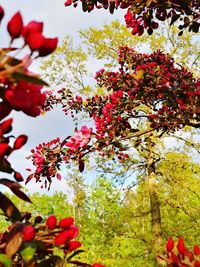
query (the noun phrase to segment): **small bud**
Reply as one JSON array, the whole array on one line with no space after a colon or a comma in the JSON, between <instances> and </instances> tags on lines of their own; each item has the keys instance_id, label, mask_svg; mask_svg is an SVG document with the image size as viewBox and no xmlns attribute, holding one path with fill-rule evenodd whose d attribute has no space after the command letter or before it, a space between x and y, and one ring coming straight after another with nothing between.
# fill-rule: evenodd
<instances>
[{"instance_id":1,"label":"small bud","mask_svg":"<svg viewBox=\"0 0 200 267\"><path fill-rule=\"evenodd\" d=\"M47 219L46 222L46 226L49 227L47 228L52 230L55 229L57 222L57 220L55 216L54 215L50 215Z\"/></svg>"},{"instance_id":2,"label":"small bud","mask_svg":"<svg viewBox=\"0 0 200 267\"><path fill-rule=\"evenodd\" d=\"M27 242L33 240L35 236L35 228L33 226L29 225L25 226L23 229L23 233L22 231L23 235L23 241Z\"/></svg>"},{"instance_id":3,"label":"small bud","mask_svg":"<svg viewBox=\"0 0 200 267\"><path fill-rule=\"evenodd\" d=\"M74 221L75 220L71 217L67 217L62 219L61 219L59 223L59 227L61 228L65 228L64 229L71 227L69 226L72 225Z\"/></svg>"}]
</instances>

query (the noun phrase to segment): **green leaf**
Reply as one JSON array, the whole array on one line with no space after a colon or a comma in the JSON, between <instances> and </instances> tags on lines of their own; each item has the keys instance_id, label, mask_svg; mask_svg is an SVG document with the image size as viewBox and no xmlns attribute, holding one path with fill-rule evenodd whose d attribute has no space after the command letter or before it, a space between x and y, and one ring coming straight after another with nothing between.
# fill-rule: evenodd
<instances>
[{"instance_id":1,"label":"green leaf","mask_svg":"<svg viewBox=\"0 0 200 267\"><path fill-rule=\"evenodd\" d=\"M35 76L26 75L26 74L18 72L16 72L12 74L12 78L19 80L21 80L29 82L34 84L38 84L46 86L48 86L48 84L46 82L39 78Z\"/></svg>"},{"instance_id":2,"label":"green leaf","mask_svg":"<svg viewBox=\"0 0 200 267\"><path fill-rule=\"evenodd\" d=\"M30 261L33 257L35 253L36 249L36 244L32 242L33 243L29 243L24 245L22 250L20 252L22 256L22 257L26 262Z\"/></svg>"},{"instance_id":3,"label":"green leaf","mask_svg":"<svg viewBox=\"0 0 200 267\"><path fill-rule=\"evenodd\" d=\"M9 267L12 265L12 260L9 258L4 254L0 254L0 263L1 263L4 265L2 266Z\"/></svg>"}]
</instances>

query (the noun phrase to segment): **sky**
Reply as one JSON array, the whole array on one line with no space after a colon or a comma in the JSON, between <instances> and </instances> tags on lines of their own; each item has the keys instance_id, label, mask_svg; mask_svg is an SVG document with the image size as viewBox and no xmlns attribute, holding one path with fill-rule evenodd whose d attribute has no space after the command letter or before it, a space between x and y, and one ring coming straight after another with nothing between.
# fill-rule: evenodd
<instances>
[{"instance_id":1,"label":"sky","mask_svg":"<svg viewBox=\"0 0 200 267\"><path fill-rule=\"evenodd\" d=\"M40 21L44 22L44 33L46 37L59 37L59 44L67 33L72 36L74 44L78 45L80 41L78 33L79 29L86 29L92 26L100 28L105 23L109 23L114 19L118 19L123 22L125 11L121 10L117 11L114 15L110 15L108 11L104 10L95 10L90 13L85 13L81 10L81 6L77 8L69 7L64 6L64 0L0 0L0 5L5 9L5 16L1 24L0 33L1 47L5 47L8 46L10 40L6 30L7 21L18 11L20 11L22 15L24 23L25 24L32 20ZM42 142L45 142L55 138L58 136L62 138L72 134L74 126L72 120L64 115L59 109L55 110L37 118L28 117L20 112L13 112L9 117L14 117L13 133L16 137L20 134L27 134L29 138L28 143L21 149L9 157L13 167L24 175L27 176L26 168L30 166L30 162L25 159L30 153L30 149ZM53 185L50 194L56 191L65 191L66 185L65 178L60 181L56 181ZM40 186L30 182L28 189L32 192L47 193L40 190ZM37 62L31 66L32 69L39 71L40 62Z\"/></svg>"}]
</instances>

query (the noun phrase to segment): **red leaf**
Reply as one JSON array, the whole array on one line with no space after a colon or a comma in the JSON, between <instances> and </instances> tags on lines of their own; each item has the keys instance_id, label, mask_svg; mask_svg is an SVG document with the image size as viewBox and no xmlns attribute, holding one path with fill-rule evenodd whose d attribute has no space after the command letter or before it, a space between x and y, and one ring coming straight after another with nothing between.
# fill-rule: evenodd
<instances>
[{"instance_id":1,"label":"red leaf","mask_svg":"<svg viewBox=\"0 0 200 267\"><path fill-rule=\"evenodd\" d=\"M3 211L5 216L9 218L13 221L20 221L21 217L21 215L19 211L10 199L6 196L1 193L0 194L0 207Z\"/></svg>"},{"instance_id":2,"label":"red leaf","mask_svg":"<svg viewBox=\"0 0 200 267\"><path fill-rule=\"evenodd\" d=\"M9 179L0 179L0 184L2 184L6 186L17 196L21 199L28 202L32 203L28 196L23 192L20 190L21 186L21 185L16 182L8 180Z\"/></svg>"},{"instance_id":3,"label":"red leaf","mask_svg":"<svg viewBox=\"0 0 200 267\"><path fill-rule=\"evenodd\" d=\"M83 160L81 159L80 158L78 162L79 164L79 171L82 172L84 171L85 165Z\"/></svg>"},{"instance_id":4,"label":"red leaf","mask_svg":"<svg viewBox=\"0 0 200 267\"><path fill-rule=\"evenodd\" d=\"M19 172L15 172L14 175L15 180L18 182L22 182L24 180L22 176Z\"/></svg>"}]
</instances>

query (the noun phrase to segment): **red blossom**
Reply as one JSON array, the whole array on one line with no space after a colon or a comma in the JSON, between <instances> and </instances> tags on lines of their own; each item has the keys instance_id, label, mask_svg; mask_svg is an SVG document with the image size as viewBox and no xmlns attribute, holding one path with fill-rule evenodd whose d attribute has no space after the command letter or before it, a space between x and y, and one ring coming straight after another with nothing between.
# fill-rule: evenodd
<instances>
[{"instance_id":1,"label":"red blossom","mask_svg":"<svg viewBox=\"0 0 200 267\"><path fill-rule=\"evenodd\" d=\"M12 40L20 37L21 34L23 29L23 20L20 12L17 12L10 20L7 25L7 28L10 35L12 39Z\"/></svg>"},{"instance_id":2,"label":"red blossom","mask_svg":"<svg viewBox=\"0 0 200 267\"><path fill-rule=\"evenodd\" d=\"M36 33L42 33L43 29L43 24L42 22L32 21L30 22L25 26L24 27L22 32L22 36L25 38L25 42L26 42L26 38L31 34Z\"/></svg>"},{"instance_id":3,"label":"red blossom","mask_svg":"<svg viewBox=\"0 0 200 267\"><path fill-rule=\"evenodd\" d=\"M19 111L20 110L27 114L27 115L35 117L39 115L41 106L44 104L45 100L46 99L45 94L41 93L42 85L32 83L24 81L21 81L17 83L17 85L8 89L5 94L6 99L10 104L13 108Z\"/></svg>"},{"instance_id":4,"label":"red blossom","mask_svg":"<svg viewBox=\"0 0 200 267\"><path fill-rule=\"evenodd\" d=\"M41 49L41 48L43 45L45 39L43 35L41 34L43 33L38 32L34 32L30 34L29 34L26 39L26 43L28 44L30 49L32 50L30 51L36 51L40 49Z\"/></svg>"},{"instance_id":5,"label":"red blossom","mask_svg":"<svg viewBox=\"0 0 200 267\"><path fill-rule=\"evenodd\" d=\"M64 231L60 233L55 236L54 243L56 246L60 246L64 244L71 239L70 238L68 231Z\"/></svg>"}]
</instances>

